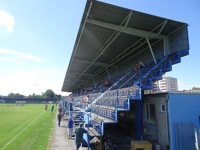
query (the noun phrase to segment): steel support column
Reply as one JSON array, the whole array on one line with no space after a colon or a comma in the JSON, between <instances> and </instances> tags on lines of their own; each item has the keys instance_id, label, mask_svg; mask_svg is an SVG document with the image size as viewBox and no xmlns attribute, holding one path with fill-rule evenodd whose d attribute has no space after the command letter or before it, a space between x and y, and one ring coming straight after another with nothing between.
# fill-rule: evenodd
<instances>
[{"instance_id":1,"label":"steel support column","mask_svg":"<svg viewBox=\"0 0 200 150\"><path fill-rule=\"evenodd\" d=\"M157 62L154 54L150 43L148 38L146 37L147 42L151 52L153 58L156 65Z\"/></svg>"},{"instance_id":2,"label":"steel support column","mask_svg":"<svg viewBox=\"0 0 200 150\"><path fill-rule=\"evenodd\" d=\"M143 119L143 108L144 98L143 100L144 96L144 90L141 90L141 100L135 100L135 107L136 123L136 140L141 140L142 136Z\"/></svg>"}]
</instances>

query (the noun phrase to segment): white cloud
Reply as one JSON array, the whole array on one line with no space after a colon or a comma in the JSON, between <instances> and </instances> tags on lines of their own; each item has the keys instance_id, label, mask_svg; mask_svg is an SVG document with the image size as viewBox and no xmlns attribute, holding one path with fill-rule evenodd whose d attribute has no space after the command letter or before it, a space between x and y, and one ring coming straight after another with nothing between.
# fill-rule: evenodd
<instances>
[{"instance_id":1,"label":"white cloud","mask_svg":"<svg viewBox=\"0 0 200 150\"><path fill-rule=\"evenodd\" d=\"M20 70L13 71L13 73L3 77L0 77L0 85L4 85L5 86L0 86L0 91L1 91L0 95L6 95L12 92L15 93L19 93L25 95L29 95L34 93L37 94L42 94L43 91L44 93L47 89L51 89L57 94L65 95L69 94L66 92L61 92L62 82L63 84L63 78L58 78L53 75L56 74L56 71L54 72L48 69L47 70L43 69L40 70Z\"/></svg>"},{"instance_id":2,"label":"white cloud","mask_svg":"<svg viewBox=\"0 0 200 150\"><path fill-rule=\"evenodd\" d=\"M23 58L28 59L39 62L39 61L43 60L40 58L32 55L26 54L25 54L18 52L14 52L13 54L19 57Z\"/></svg>"},{"instance_id":3,"label":"white cloud","mask_svg":"<svg viewBox=\"0 0 200 150\"><path fill-rule=\"evenodd\" d=\"M25 64L25 62L23 61L14 61L15 64Z\"/></svg>"},{"instance_id":4,"label":"white cloud","mask_svg":"<svg viewBox=\"0 0 200 150\"><path fill-rule=\"evenodd\" d=\"M27 70L29 71L25 70L17 70L16 73L17 76L22 77L22 76L26 77L33 78L33 79L37 77L47 77L52 74L53 74L53 72L46 70Z\"/></svg>"},{"instance_id":5,"label":"white cloud","mask_svg":"<svg viewBox=\"0 0 200 150\"><path fill-rule=\"evenodd\" d=\"M11 59L6 57L0 57L0 60L3 61L11 62Z\"/></svg>"},{"instance_id":6,"label":"white cloud","mask_svg":"<svg viewBox=\"0 0 200 150\"><path fill-rule=\"evenodd\" d=\"M10 32L14 31L15 18L8 13L3 10L0 10L0 26L3 26L4 27Z\"/></svg>"},{"instance_id":7,"label":"white cloud","mask_svg":"<svg viewBox=\"0 0 200 150\"><path fill-rule=\"evenodd\" d=\"M52 66L50 67L45 67L41 69L34 69L28 68L28 70L22 69L19 70L18 68L12 70L8 73L4 72L0 74L0 85L4 85L0 87L0 95L7 95L12 92L15 93L19 93L27 96L34 93L37 94L42 94L43 91L44 93L47 89L51 89L57 94L66 95L70 94L66 92L61 92L62 85L63 83L63 79L64 73L62 68Z\"/></svg>"},{"instance_id":8,"label":"white cloud","mask_svg":"<svg viewBox=\"0 0 200 150\"><path fill-rule=\"evenodd\" d=\"M25 62L23 61L13 60L9 58L5 57L0 57L0 61L11 62L11 63L20 64L25 64Z\"/></svg>"},{"instance_id":9,"label":"white cloud","mask_svg":"<svg viewBox=\"0 0 200 150\"><path fill-rule=\"evenodd\" d=\"M1 48L0 49L0 54L5 54L14 56L20 58L31 60L38 62L42 61L42 59L38 57L31 55L23 53L12 51Z\"/></svg>"}]
</instances>

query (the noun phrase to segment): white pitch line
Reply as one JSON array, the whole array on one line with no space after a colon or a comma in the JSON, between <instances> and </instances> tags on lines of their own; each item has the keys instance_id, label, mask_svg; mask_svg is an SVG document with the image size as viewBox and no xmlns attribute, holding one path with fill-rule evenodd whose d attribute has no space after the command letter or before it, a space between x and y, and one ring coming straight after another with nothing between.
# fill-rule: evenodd
<instances>
[{"instance_id":1,"label":"white pitch line","mask_svg":"<svg viewBox=\"0 0 200 150\"><path fill-rule=\"evenodd\" d=\"M44 113L42 113L38 116L31 122L19 133L10 141L0 150L6 149L5 148L13 141L24 131L31 125L33 124L31 123L33 123Z\"/></svg>"}]
</instances>

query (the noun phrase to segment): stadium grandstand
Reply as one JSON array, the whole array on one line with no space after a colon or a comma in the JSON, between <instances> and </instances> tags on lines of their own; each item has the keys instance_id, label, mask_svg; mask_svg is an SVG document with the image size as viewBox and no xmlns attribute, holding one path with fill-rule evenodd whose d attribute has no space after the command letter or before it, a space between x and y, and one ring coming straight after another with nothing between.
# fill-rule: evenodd
<instances>
[{"instance_id":1,"label":"stadium grandstand","mask_svg":"<svg viewBox=\"0 0 200 150\"><path fill-rule=\"evenodd\" d=\"M72 92L73 102L73 107L78 107L83 113L83 117L88 116L85 120L88 131L88 135L85 139L89 146L89 141L95 137L102 137L107 135L106 126L111 126L115 124L125 124L125 119L131 119L132 134L137 140L141 140L142 136L143 103L144 91L152 89L152 81L162 80L162 75L172 70L172 66L181 62L183 56L189 55L188 24L132 10L94 0L88 0L86 4L85 8L71 57L66 73L61 91L68 92ZM139 60L143 65L139 68L135 68ZM130 115L125 116L120 112L126 112Z\"/></svg>"}]
</instances>

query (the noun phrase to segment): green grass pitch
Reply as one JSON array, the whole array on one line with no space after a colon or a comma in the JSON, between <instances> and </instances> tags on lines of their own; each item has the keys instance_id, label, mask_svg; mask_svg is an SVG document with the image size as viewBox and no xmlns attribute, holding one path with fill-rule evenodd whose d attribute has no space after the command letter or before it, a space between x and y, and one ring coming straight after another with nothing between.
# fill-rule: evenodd
<instances>
[{"instance_id":1,"label":"green grass pitch","mask_svg":"<svg viewBox=\"0 0 200 150\"><path fill-rule=\"evenodd\" d=\"M51 148L51 143L53 132L54 124L56 113L56 106L53 114L51 114L50 109L51 105L49 105L49 109L46 111L43 104L26 104L23 106L17 106L13 104L0 104L0 149L3 150L46 150Z\"/></svg>"}]
</instances>

